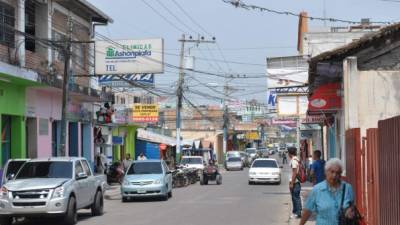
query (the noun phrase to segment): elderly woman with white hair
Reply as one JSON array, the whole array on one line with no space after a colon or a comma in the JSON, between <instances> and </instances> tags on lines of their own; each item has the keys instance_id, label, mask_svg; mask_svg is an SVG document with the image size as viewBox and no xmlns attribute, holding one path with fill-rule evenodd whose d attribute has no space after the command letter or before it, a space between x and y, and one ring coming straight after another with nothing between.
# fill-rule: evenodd
<instances>
[{"instance_id":1,"label":"elderly woman with white hair","mask_svg":"<svg viewBox=\"0 0 400 225\"><path fill-rule=\"evenodd\" d=\"M353 218L354 213L351 207L354 201L354 197L353 190L351 185L341 180L341 177L343 168L341 160L336 158L333 158L326 162L325 169L326 180L313 187L307 198L300 223L300 225L304 225L310 217L312 213L316 213L316 225L339 225L339 214L342 208L347 218Z\"/></svg>"}]
</instances>

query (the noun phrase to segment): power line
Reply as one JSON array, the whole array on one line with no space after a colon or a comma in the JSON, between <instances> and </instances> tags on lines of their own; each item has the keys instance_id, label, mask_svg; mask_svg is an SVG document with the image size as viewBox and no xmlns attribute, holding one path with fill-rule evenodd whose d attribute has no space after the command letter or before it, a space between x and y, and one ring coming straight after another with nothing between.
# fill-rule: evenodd
<instances>
[{"instance_id":1,"label":"power line","mask_svg":"<svg viewBox=\"0 0 400 225\"><path fill-rule=\"evenodd\" d=\"M175 5L188 17L191 21L203 31L211 37L212 36L214 36L210 33L202 26L193 19L190 15L190 14L185 11L183 7L178 4L175 0L172 0Z\"/></svg>"},{"instance_id":2,"label":"power line","mask_svg":"<svg viewBox=\"0 0 400 225\"><path fill-rule=\"evenodd\" d=\"M173 23L169 20L153 7L144 0L140 0L151 9L159 16L165 20L163 21L165 21L173 27L179 31L183 33L187 33L185 31Z\"/></svg>"},{"instance_id":3,"label":"power line","mask_svg":"<svg viewBox=\"0 0 400 225\"><path fill-rule=\"evenodd\" d=\"M166 4L163 4L160 0L156 0L159 5L160 5L171 15L181 24L189 30L195 33L199 33L190 27L185 23L178 17L169 9L167 9L169 8L164 5Z\"/></svg>"},{"instance_id":4,"label":"power line","mask_svg":"<svg viewBox=\"0 0 400 225\"><path fill-rule=\"evenodd\" d=\"M312 20L324 21L333 22L338 22L352 24L358 24L362 23L359 21L343 20L344 19L328 18L310 16L306 16L296 13L289 11L281 11L267 8L255 5L249 4L244 3L242 0L221 0L224 2L232 5L236 7L237 8L242 8L248 10L258 10L262 12L266 12L281 15L291 16L298 17L306 18ZM389 22L376 21L370 23L379 24L391 24L391 22Z\"/></svg>"}]
</instances>

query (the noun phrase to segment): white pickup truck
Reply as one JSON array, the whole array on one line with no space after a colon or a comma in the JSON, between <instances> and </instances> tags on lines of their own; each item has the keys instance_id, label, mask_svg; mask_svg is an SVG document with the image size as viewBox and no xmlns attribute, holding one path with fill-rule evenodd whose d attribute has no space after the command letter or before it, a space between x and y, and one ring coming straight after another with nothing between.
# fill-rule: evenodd
<instances>
[{"instance_id":1,"label":"white pickup truck","mask_svg":"<svg viewBox=\"0 0 400 225\"><path fill-rule=\"evenodd\" d=\"M87 160L83 158L73 157L67 158L31 159L26 161L21 167L15 175L7 172L7 166L5 169L5 180L3 177L3 185L0 190L0 225L10 225L15 217L50 217L57 216L61 217L64 224L72 225L77 223L77 210L85 208L91 210L93 216L103 215L103 197L105 181L104 175L98 176L94 176ZM8 163L10 167L16 163Z\"/></svg>"}]
</instances>

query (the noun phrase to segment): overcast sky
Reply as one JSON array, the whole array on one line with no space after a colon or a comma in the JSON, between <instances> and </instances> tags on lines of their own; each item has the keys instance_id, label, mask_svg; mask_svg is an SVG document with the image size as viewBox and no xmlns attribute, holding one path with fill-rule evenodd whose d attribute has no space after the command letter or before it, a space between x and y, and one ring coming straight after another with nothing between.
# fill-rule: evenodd
<instances>
[{"instance_id":1,"label":"overcast sky","mask_svg":"<svg viewBox=\"0 0 400 225\"><path fill-rule=\"evenodd\" d=\"M113 39L131 39L160 37L164 39L165 47L165 61L174 65L179 65L179 52L180 44L177 40L182 36L182 31L195 37L199 33L210 39L209 33L215 36L218 44L203 44L190 50L192 55L210 60L196 60L195 69L205 71L241 74L249 76L259 76L265 73L265 57L296 55L298 18L289 16L236 8L219 0L167 0L88 0L114 19L114 23L104 28L99 28L97 31ZM396 2L376 0L326 0L326 17L358 21L362 18L369 18L373 21L400 21L400 2ZM221 96L223 82L223 78L198 74L187 74L187 83L191 92L202 92L196 94L191 93L188 97L194 104L218 103L218 99L213 97ZM272 9L297 12L307 11L310 16L322 16L324 2L319 0L242 0L242 2L261 6ZM233 97L242 100L256 99L262 103L266 102L266 78L256 79L235 79L230 82L237 90L232 93ZM166 73L156 76L156 86L173 91L178 77L177 70L166 67ZM175 2L179 5L199 24L208 32L206 33L189 19L178 7ZM311 21L309 27L323 26L323 22ZM347 26L347 24L335 23L328 23L327 26ZM168 22L147 5L152 7L166 18ZM208 89L202 85L211 83L213 87ZM162 5L175 14L176 18L170 14ZM192 46L188 44L185 52L188 54L188 48ZM211 60L217 58L218 62L214 62ZM232 62L239 62L243 64L228 63ZM182 23L186 24L189 28L185 27ZM209 94L200 96L201 93ZM221 54L218 47L222 50Z\"/></svg>"}]
</instances>

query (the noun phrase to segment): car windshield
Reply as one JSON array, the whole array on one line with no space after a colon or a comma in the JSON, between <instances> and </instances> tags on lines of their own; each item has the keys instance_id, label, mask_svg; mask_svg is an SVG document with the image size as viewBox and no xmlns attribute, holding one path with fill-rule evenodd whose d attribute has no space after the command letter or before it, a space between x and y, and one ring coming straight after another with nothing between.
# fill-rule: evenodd
<instances>
[{"instance_id":1,"label":"car windshield","mask_svg":"<svg viewBox=\"0 0 400 225\"><path fill-rule=\"evenodd\" d=\"M241 158L235 157L231 158L228 158L228 162L240 162L241 160Z\"/></svg>"},{"instance_id":2,"label":"car windshield","mask_svg":"<svg viewBox=\"0 0 400 225\"><path fill-rule=\"evenodd\" d=\"M249 149L245 151L250 154L256 153L256 150L254 149Z\"/></svg>"},{"instance_id":3,"label":"car windshield","mask_svg":"<svg viewBox=\"0 0 400 225\"><path fill-rule=\"evenodd\" d=\"M26 161L10 161L8 165L7 170L6 176L7 178L10 174L14 174L15 175Z\"/></svg>"},{"instance_id":4,"label":"car windshield","mask_svg":"<svg viewBox=\"0 0 400 225\"><path fill-rule=\"evenodd\" d=\"M276 162L272 160L257 160L253 163L252 167L257 168L263 167L274 168L278 168L278 166Z\"/></svg>"},{"instance_id":5,"label":"car windshield","mask_svg":"<svg viewBox=\"0 0 400 225\"><path fill-rule=\"evenodd\" d=\"M44 162L29 162L25 163L17 175L15 179L19 179L40 178L72 178L72 162L55 162L48 161Z\"/></svg>"},{"instance_id":6,"label":"car windshield","mask_svg":"<svg viewBox=\"0 0 400 225\"><path fill-rule=\"evenodd\" d=\"M183 158L181 162L181 164L202 164L202 159L200 158Z\"/></svg>"},{"instance_id":7,"label":"car windshield","mask_svg":"<svg viewBox=\"0 0 400 225\"><path fill-rule=\"evenodd\" d=\"M139 162L137 163L133 163L130 167L127 173L128 175L139 174L162 174L162 167L160 162Z\"/></svg>"}]
</instances>

